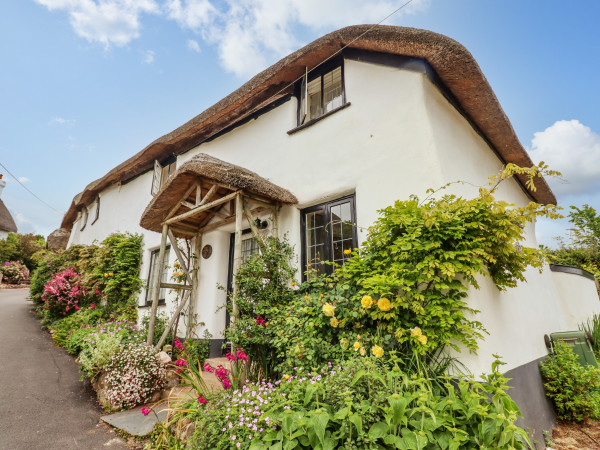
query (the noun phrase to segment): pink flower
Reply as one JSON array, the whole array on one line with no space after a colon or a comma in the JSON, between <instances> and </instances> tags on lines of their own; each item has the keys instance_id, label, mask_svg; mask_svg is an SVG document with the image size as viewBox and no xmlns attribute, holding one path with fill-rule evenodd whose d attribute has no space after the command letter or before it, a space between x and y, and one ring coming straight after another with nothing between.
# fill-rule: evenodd
<instances>
[{"instance_id":1,"label":"pink flower","mask_svg":"<svg viewBox=\"0 0 600 450\"><path fill-rule=\"evenodd\" d=\"M227 359L231 361L237 360L236 359L236 357L228 351L226 354Z\"/></svg>"},{"instance_id":2,"label":"pink flower","mask_svg":"<svg viewBox=\"0 0 600 450\"><path fill-rule=\"evenodd\" d=\"M202 395L198 396L198 402L201 404L205 404L207 403L207 399L203 396Z\"/></svg>"},{"instance_id":3,"label":"pink flower","mask_svg":"<svg viewBox=\"0 0 600 450\"><path fill-rule=\"evenodd\" d=\"M81 309L76 305L75 304L75 308L77 311Z\"/></svg>"},{"instance_id":4,"label":"pink flower","mask_svg":"<svg viewBox=\"0 0 600 450\"><path fill-rule=\"evenodd\" d=\"M180 350L183 350L184 348L183 344L177 339L175 339L174 342L175 347Z\"/></svg>"},{"instance_id":5,"label":"pink flower","mask_svg":"<svg viewBox=\"0 0 600 450\"><path fill-rule=\"evenodd\" d=\"M188 365L187 361L185 359L181 358L174 363L178 366L183 367L184 367Z\"/></svg>"},{"instance_id":6,"label":"pink flower","mask_svg":"<svg viewBox=\"0 0 600 450\"><path fill-rule=\"evenodd\" d=\"M264 326L265 324L265 319L261 316L260 316L256 318L256 323L259 325Z\"/></svg>"},{"instance_id":7,"label":"pink flower","mask_svg":"<svg viewBox=\"0 0 600 450\"><path fill-rule=\"evenodd\" d=\"M141 413L145 416L147 416L152 411L151 409L144 406L144 407L141 408Z\"/></svg>"},{"instance_id":8,"label":"pink flower","mask_svg":"<svg viewBox=\"0 0 600 450\"><path fill-rule=\"evenodd\" d=\"M95 292L98 296L99 295L102 293L97 289L96 288Z\"/></svg>"},{"instance_id":9,"label":"pink flower","mask_svg":"<svg viewBox=\"0 0 600 450\"><path fill-rule=\"evenodd\" d=\"M238 359L242 361L247 361L247 356L243 350L242 349L238 349L236 353Z\"/></svg>"},{"instance_id":10,"label":"pink flower","mask_svg":"<svg viewBox=\"0 0 600 450\"><path fill-rule=\"evenodd\" d=\"M204 366L203 365L205 371L209 373L214 373L215 371L215 369L207 363L205 363Z\"/></svg>"}]
</instances>

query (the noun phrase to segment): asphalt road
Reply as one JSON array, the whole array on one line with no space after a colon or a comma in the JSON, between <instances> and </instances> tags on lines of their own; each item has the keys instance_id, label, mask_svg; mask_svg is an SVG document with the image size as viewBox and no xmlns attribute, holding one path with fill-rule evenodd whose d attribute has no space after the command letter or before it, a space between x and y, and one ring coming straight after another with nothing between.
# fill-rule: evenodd
<instances>
[{"instance_id":1,"label":"asphalt road","mask_svg":"<svg viewBox=\"0 0 600 450\"><path fill-rule=\"evenodd\" d=\"M41 329L40 323L31 311L32 303L26 300L28 291L24 289L1 289L0 294L0 450L41 449L126 449L125 442L106 425L98 422L102 412L93 395L80 380L77 364L64 350L54 346L49 334Z\"/></svg>"}]
</instances>

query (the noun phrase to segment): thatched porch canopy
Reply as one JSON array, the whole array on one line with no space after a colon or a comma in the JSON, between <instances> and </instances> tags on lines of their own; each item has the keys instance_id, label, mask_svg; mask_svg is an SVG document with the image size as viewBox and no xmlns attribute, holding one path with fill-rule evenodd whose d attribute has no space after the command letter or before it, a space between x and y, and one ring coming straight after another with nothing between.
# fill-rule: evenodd
<instances>
[{"instance_id":1,"label":"thatched porch canopy","mask_svg":"<svg viewBox=\"0 0 600 450\"><path fill-rule=\"evenodd\" d=\"M140 225L149 230L161 232L166 223L175 236L189 238L201 233L235 221L235 197L240 194L256 207L251 211L257 213L271 206L297 203L296 197L287 190L272 183L249 170L223 161L205 154L199 154L181 166L169 179L149 204L141 217ZM218 220L209 224L213 218Z\"/></svg>"}]
</instances>

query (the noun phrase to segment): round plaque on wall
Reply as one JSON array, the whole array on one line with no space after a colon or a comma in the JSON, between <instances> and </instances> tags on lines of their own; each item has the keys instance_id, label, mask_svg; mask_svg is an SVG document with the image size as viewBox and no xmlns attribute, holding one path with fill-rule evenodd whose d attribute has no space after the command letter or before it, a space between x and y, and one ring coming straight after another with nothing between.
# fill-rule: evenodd
<instances>
[{"instance_id":1,"label":"round plaque on wall","mask_svg":"<svg viewBox=\"0 0 600 450\"><path fill-rule=\"evenodd\" d=\"M206 259L208 259L212 254L212 246L210 245L205 245L202 249L201 253L203 258Z\"/></svg>"}]
</instances>

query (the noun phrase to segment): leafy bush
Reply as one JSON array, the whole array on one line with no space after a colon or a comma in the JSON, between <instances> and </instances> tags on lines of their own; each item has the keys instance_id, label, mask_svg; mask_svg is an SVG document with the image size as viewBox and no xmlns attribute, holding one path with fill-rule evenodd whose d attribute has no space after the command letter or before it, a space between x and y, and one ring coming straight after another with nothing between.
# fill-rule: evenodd
<instances>
[{"instance_id":1,"label":"leafy bush","mask_svg":"<svg viewBox=\"0 0 600 450\"><path fill-rule=\"evenodd\" d=\"M31 277L30 296L36 306L43 306L42 296L44 291L44 287L51 279L54 274L66 269L76 267L77 262L81 260L80 255L80 251L84 247L80 245L76 245L68 248L67 250L58 252L48 251L41 251L36 254L37 266Z\"/></svg>"},{"instance_id":2,"label":"leafy bush","mask_svg":"<svg viewBox=\"0 0 600 450\"><path fill-rule=\"evenodd\" d=\"M143 236L139 234L122 233L113 233L104 240L94 253L94 257L89 265L91 266L90 286L102 292L106 299L106 306L109 311L117 311L128 304L136 302L136 296L142 286L142 281L139 276L139 270L142 256Z\"/></svg>"},{"instance_id":3,"label":"leafy bush","mask_svg":"<svg viewBox=\"0 0 600 450\"><path fill-rule=\"evenodd\" d=\"M406 374L398 366L380 359L367 357L348 361L339 367L330 364L322 369L307 372L299 368L272 384L265 381L249 384L236 391L224 391L209 397L205 403L193 399L187 406L196 424L196 431L187 445L192 448L240 448L244 449L277 448L301 449L316 448L443 448L468 449L472 448L523 449L530 444L525 431L514 424L520 414L519 409L506 393L507 381L497 369L501 362L494 362L491 374L483 376L482 383L469 379L446 380L441 387L431 383L427 376Z\"/></svg>"},{"instance_id":4,"label":"leafy bush","mask_svg":"<svg viewBox=\"0 0 600 450\"><path fill-rule=\"evenodd\" d=\"M67 343L71 336L82 328L87 329L96 325L104 318L104 309L95 307L93 308L83 308L68 316L53 322L50 327L52 334L52 338L55 344L61 347L68 347ZM73 354L77 354L79 351L74 352L68 349L69 353Z\"/></svg>"},{"instance_id":5,"label":"leafy bush","mask_svg":"<svg viewBox=\"0 0 600 450\"><path fill-rule=\"evenodd\" d=\"M27 267L29 271L33 271L37 265L37 261L34 255L45 247L45 241L44 237L40 235L14 233L10 232L6 239L0 240L0 263L6 261L18 261L22 263Z\"/></svg>"},{"instance_id":6,"label":"leafy bush","mask_svg":"<svg viewBox=\"0 0 600 450\"><path fill-rule=\"evenodd\" d=\"M3 276L3 281L9 284L19 284L24 281L29 281L29 271L26 266L21 263L17 261L6 261L0 265L0 272Z\"/></svg>"},{"instance_id":7,"label":"leafy bush","mask_svg":"<svg viewBox=\"0 0 600 450\"><path fill-rule=\"evenodd\" d=\"M79 310L81 306L84 306L87 292L81 284L81 276L72 269L68 269L54 275L50 281L44 287L44 292L41 299L45 302L44 307L49 312L50 316L57 318L71 314Z\"/></svg>"},{"instance_id":8,"label":"leafy bush","mask_svg":"<svg viewBox=\"0 0 600 450\"><path fill-rule=\"evenodd\" d=\"M166 381L166 369L159 361L152 347L145 344L131 344L113 355L106 368L106 381L107 389L106 393L111 405L117 408L131 407L144 402L156 391L162 388Z\"/></svg>"},{"instance_id":9,"label":"leafy bush","mask_svg":"<svg viewBox=\"0 0 600 450\"><path fill-rule=\"evenodd\" d=\"M122 349L122 343L120 337L108 335L105 338L98 341L95 346L89 348L89 351L83 352L79 356L78 360L81 365L81 370L87 377L91 379L98 375L101 371L105 369L113 356Z\"/></svg>"},{"instance_id":10,"label":"leafy bush","mask_svg":"<svg viewBox=\"0 0 600 450\"><path fill-rule=\"evenodd\" d=\"M581 421L588 417L595 418L600 417L600 370L594 367L581 365L571 347L559 342L554 345L555 354L547 357L540 365L547 396L553 400L560 419L572 421Z\"/></svg>"},{"instance_id":11,"label":"leafy bush","mask_svg":"<svg viewBox=\"0 0 600 450\"><path fill-rule=\"evenodd\" d=\"M156 313L155 324L155 328L152 345L157 345L169 321L169 317L164 312ZM142 317L141 327L142 335L147 336L148 332L149 324L150 314L147 314ZM169 332L164 342L167 343L173 341L172 331Z\"/></svg>"}]
</instances>

